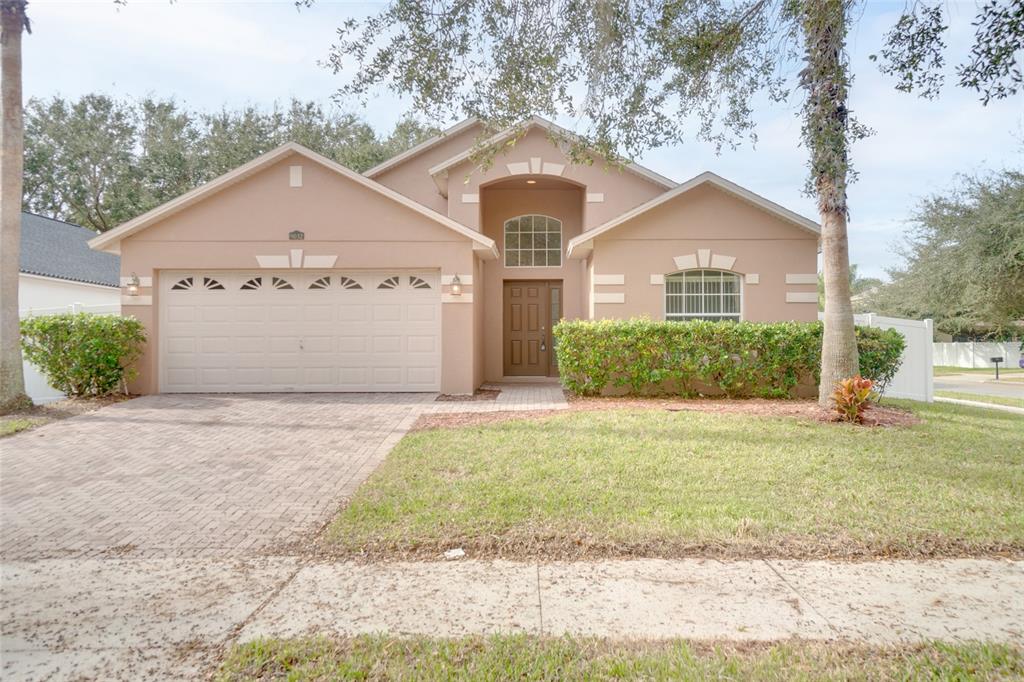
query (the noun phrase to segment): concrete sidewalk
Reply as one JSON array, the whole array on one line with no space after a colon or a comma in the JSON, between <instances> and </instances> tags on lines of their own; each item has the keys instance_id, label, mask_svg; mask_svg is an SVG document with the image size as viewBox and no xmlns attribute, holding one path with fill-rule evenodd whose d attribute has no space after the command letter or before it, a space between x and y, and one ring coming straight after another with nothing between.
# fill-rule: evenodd
<instances>
[{"instance_id":1,"label":"concrete sidewalk","mask_svg":"<svg viewBox=\"0 0 1024 682\"><path fill-rule=\"evenodd\" d=\"M931 640L983 640L1024 645L1024 562L999 560L903 561L859 563L779 561L649 560L535 564L498 561L363 564L308 561L291 556L224 561L174 558L51 559L3 564L2 675L5 679L63 679L79 676L113 679L195 678L226 645L259 637L284 637L312 633L344 635L373 632L443 636L518 632L543 635L575 634L621 638L679 638L748 640L841 639L877 644Z\"/></svg>"}]
</instances>

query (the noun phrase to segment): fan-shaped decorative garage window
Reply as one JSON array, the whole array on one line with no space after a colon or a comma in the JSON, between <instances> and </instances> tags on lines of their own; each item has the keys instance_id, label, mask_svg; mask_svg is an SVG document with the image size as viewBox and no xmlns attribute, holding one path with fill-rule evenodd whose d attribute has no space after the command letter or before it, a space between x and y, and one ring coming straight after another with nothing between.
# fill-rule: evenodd
<instances>
[{"instance_id":1,"label":"fan-shaped decorative garage window","mask_svg":"<svg viewBox=\"0 0 1024 682\"><path fill-rule=\"evenodd\" d=\"M240 290L259 290L262 286L263 277L254 277L247 280L241 285Z\"/></svg>"},{"instance_id":2,"label":"fan-shaped decorative garage window","mask_svg":"<svg viewBox=\"0 0 1024 682\"><path fill-rule=\"evenodd\" d=\"M343 289L352 290L359 290L363 288L357 281L351 278L343 275L340 279L340 284Z\"/></svg>"},{"instance_id":3,"label":"fan-shaped decorative garage window","mask_svg":"<svg viewBox=\"0 0 1024 682\"><path fill-rule=\"evenodd\" d=\"M504 225L505 267L556 267L562 265L562 223L557 219L541 215L527 215L509 219Z\"/></svg>"},{"instance_id":4,"label":"fan-shaped decorative garage window","mask_svg":"<svg viewBox=\"0 0 1024 682\"><path fill-rule=\"evenodd\" d=\"M281 290L290 290L294 288L289 282L284 279L280 277L272 277L272 285L274 289Z\"/></svg>"},{"instance_id":5,"label":"fan-shaped decorative garage window","mask_svg":"<svg viewBox=\"0 0 1024 682\"><path fill-rule=\"evenodd\" d=\"M174 284L170 289L174 291L178 291L191 290L194 285L194 279L192 276L183 278Z\"/></svg>"},{"instance_id":6,"label":"fan-shaped decorative garage window","mask_svg":"<svg viewBox=\"0 0 1024 682\"><path fill-rule=\"evenodd\" d=\"M431 289L431 285L423 279L417 276L409 276L409 282L410 286L414 289Z\"/></svg>"},{"instance_id":7,"label":"fan-shaped decorative garage window","mask_svg":"<svg viewBox=\"0 0 1024 682\"><path fill-rule=\"evenodd\" d=\"M699 319L716 321L721 320L739 321L741 314L741 286L739 274L713 270L693 270L665 276L666 319L680 321Z\"/></svg>"},{"instance_id":8,"label":"fan-shaped decorative garage window","mask_svg":"<svg viewBox=\"0 0 1024 682\"><path fill-rule=\"evenodd\" d=\"M225 287L217 280L213 278L209 277L203 277L203 285L206 290L225 290Z\"/></svg>"},{"instance_id":9,"label":"fan-shaped decorative garage window","mask_svg":"<svg viewBox=\"0 0 1024 682\"><path fill-rule=\"evenodd\" d=\"M398 288L400 281L399 276L391 276L384 280L379 284L377 288L380 289L390 290Z\"/></svg>"},{"instance_id":10,"label":"fan-shaped decorative garage window","mask_svg":"<svg viewBox=\"0 0 1024 682\"><path fill-rule=\"evenodd\" d=\"M309 286L308 289L313 290L324 290L329 288L330 284L330 277L326 276L315 279Z\"/></svg>"}]
</instances>

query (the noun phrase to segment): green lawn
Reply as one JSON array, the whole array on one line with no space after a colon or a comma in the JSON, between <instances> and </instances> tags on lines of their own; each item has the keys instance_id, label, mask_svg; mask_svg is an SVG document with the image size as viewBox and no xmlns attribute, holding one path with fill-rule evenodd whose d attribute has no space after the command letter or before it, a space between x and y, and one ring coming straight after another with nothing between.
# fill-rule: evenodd
<instances>
[{"instance_id":1,"label":"green lawn","mask_svg":"<svg viewBox=\"0 0 1024 682\"><path fill-rule=\"evenodd\" d=\"M935 390L935 396L978 402L1024 408L1024 398L1016 398L1005 396L990 396L964 392L944 390Z\"/></svg>"},{"instance_id":2,"label":"green lawn","mask_svg":"<svg viewBox=\"0 0 1024 682\"><path fill-rule=\"evenodd\" d=\"M317 638L289 640L261 640L234 647L215 678L225 682L249 680L318 680L341 679L378 680L604 680L633 679L660 680L918 680L1019 679L1024 673L1024 656L1019 648L975 643L952 645L937 644L898 647L872 648L840 644L803 643L730 645L711 645L682 642L648 643L615 643L593 639L543 639L521 636L458 639L454 640L367 636L341 640Z\"/></svg>"},{"instance_id":3,"label":"green lawn","mask_svg":"<svg viewBox=\"0 0 1024 682\"><path fill-rule=\"evenodd\" d=\"M994 379L995 373L995 368L967 368L948 366L933 366L933 376L940 376L960 374L991 374ZM1012 367L1006 367L1000 366L1000 376L1007 375L1020 375L1024 374L1024 369Z\"/></svg>"},{"instance_id":4,"label":"green lawn","mask_svg":"<svg viewBox=\"0 0 1024 682\"><path fill-rule=\"evenodd\" d=\"M1024 551L1024 421L1017 415L981 408L916 403L914 409L924 422L911 427L872 428L814 422L807 420L650 409L578 411L548 418L415 432L406 436L329 527L325 539L338 554L381 558L408 556L435 557L447 548L462 547L472 556L571 558L603 556L788 556L795 557L934 556L1005 552L1020 556Z\"/></svg>"},{"instance_id":5,"label":"green lawn","mask_svg":"<svg viewBox=\"0 0 1024 682\"><path fill-rule=\"evenodd\" d=\"M0 437L9 436L32 427L41 422L37 419L5 416L0 418Z\"/></svg>"}]
</instances>

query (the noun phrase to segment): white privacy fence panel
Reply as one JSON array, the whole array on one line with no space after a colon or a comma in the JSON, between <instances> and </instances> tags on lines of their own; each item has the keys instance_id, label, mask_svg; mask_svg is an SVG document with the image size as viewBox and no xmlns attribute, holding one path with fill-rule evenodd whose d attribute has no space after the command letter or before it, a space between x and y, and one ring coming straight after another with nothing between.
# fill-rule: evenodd
<instances>
[{"instance_id":1,"label":"white privacy fence panel","mask_svg":"<svg viewBox=\"0 0 1024 682\"><path fill-rule=\"evenodd\" d=\"M23 359L23 367L26 393L35 403L40 404L54 402L65 397L63 393L49 386L44 375L34 365ZM20 318L36 316L67 313L120 314L120 304L83 305L77 302L66 306L43 308L29 308L20 311Z\"/></svg>"},{"instance_id":2,"label":"white privacy fence panel","mask_svg":"<svg viewBox=\"0 0 1024 682\"><path fill-rule=\"evenodd\" d=\"M905 345L899 370L884 392L886 396L932 402L934 397L933 374L933 322L929 319L919 321L906 319L885 317L869 313L855 315L855 324L886 329L895 329L904 336ZM819 312L819 319L823 316Z\"/></svg>"},{"instance_id":3,"label":"white privacy fence panel","mask_svg":"<svg viewBox=\"0 0 1024 682\"><path fill-rule=\"evenodd\" d=\"M991 368L995 366L989 359L993 357L1003 357L1005 362L1000 364L1001 367L1018 367L1021 357L1020 342L1014 341L1001 343L993 342L937 342L933 344L934 352L934 365L939 366L948 366L968 368Z\"/></svg>"}]
</instances>

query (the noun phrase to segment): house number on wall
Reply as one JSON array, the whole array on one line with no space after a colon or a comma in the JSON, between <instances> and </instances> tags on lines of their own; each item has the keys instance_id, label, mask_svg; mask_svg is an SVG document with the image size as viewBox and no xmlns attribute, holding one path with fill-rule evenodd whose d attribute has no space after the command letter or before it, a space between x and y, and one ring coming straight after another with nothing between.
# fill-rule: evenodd
<instances>
[{"instance_id":1,"label":"house number on wall","mask_svg":"<svg viewBox=\"0 0 1024 682\"><path fill-rule=\"evenodd\" d=\"M289 240L304 240L304 232L298 230L294 230L289 233Z\"/></svg>"}]
</instances>

